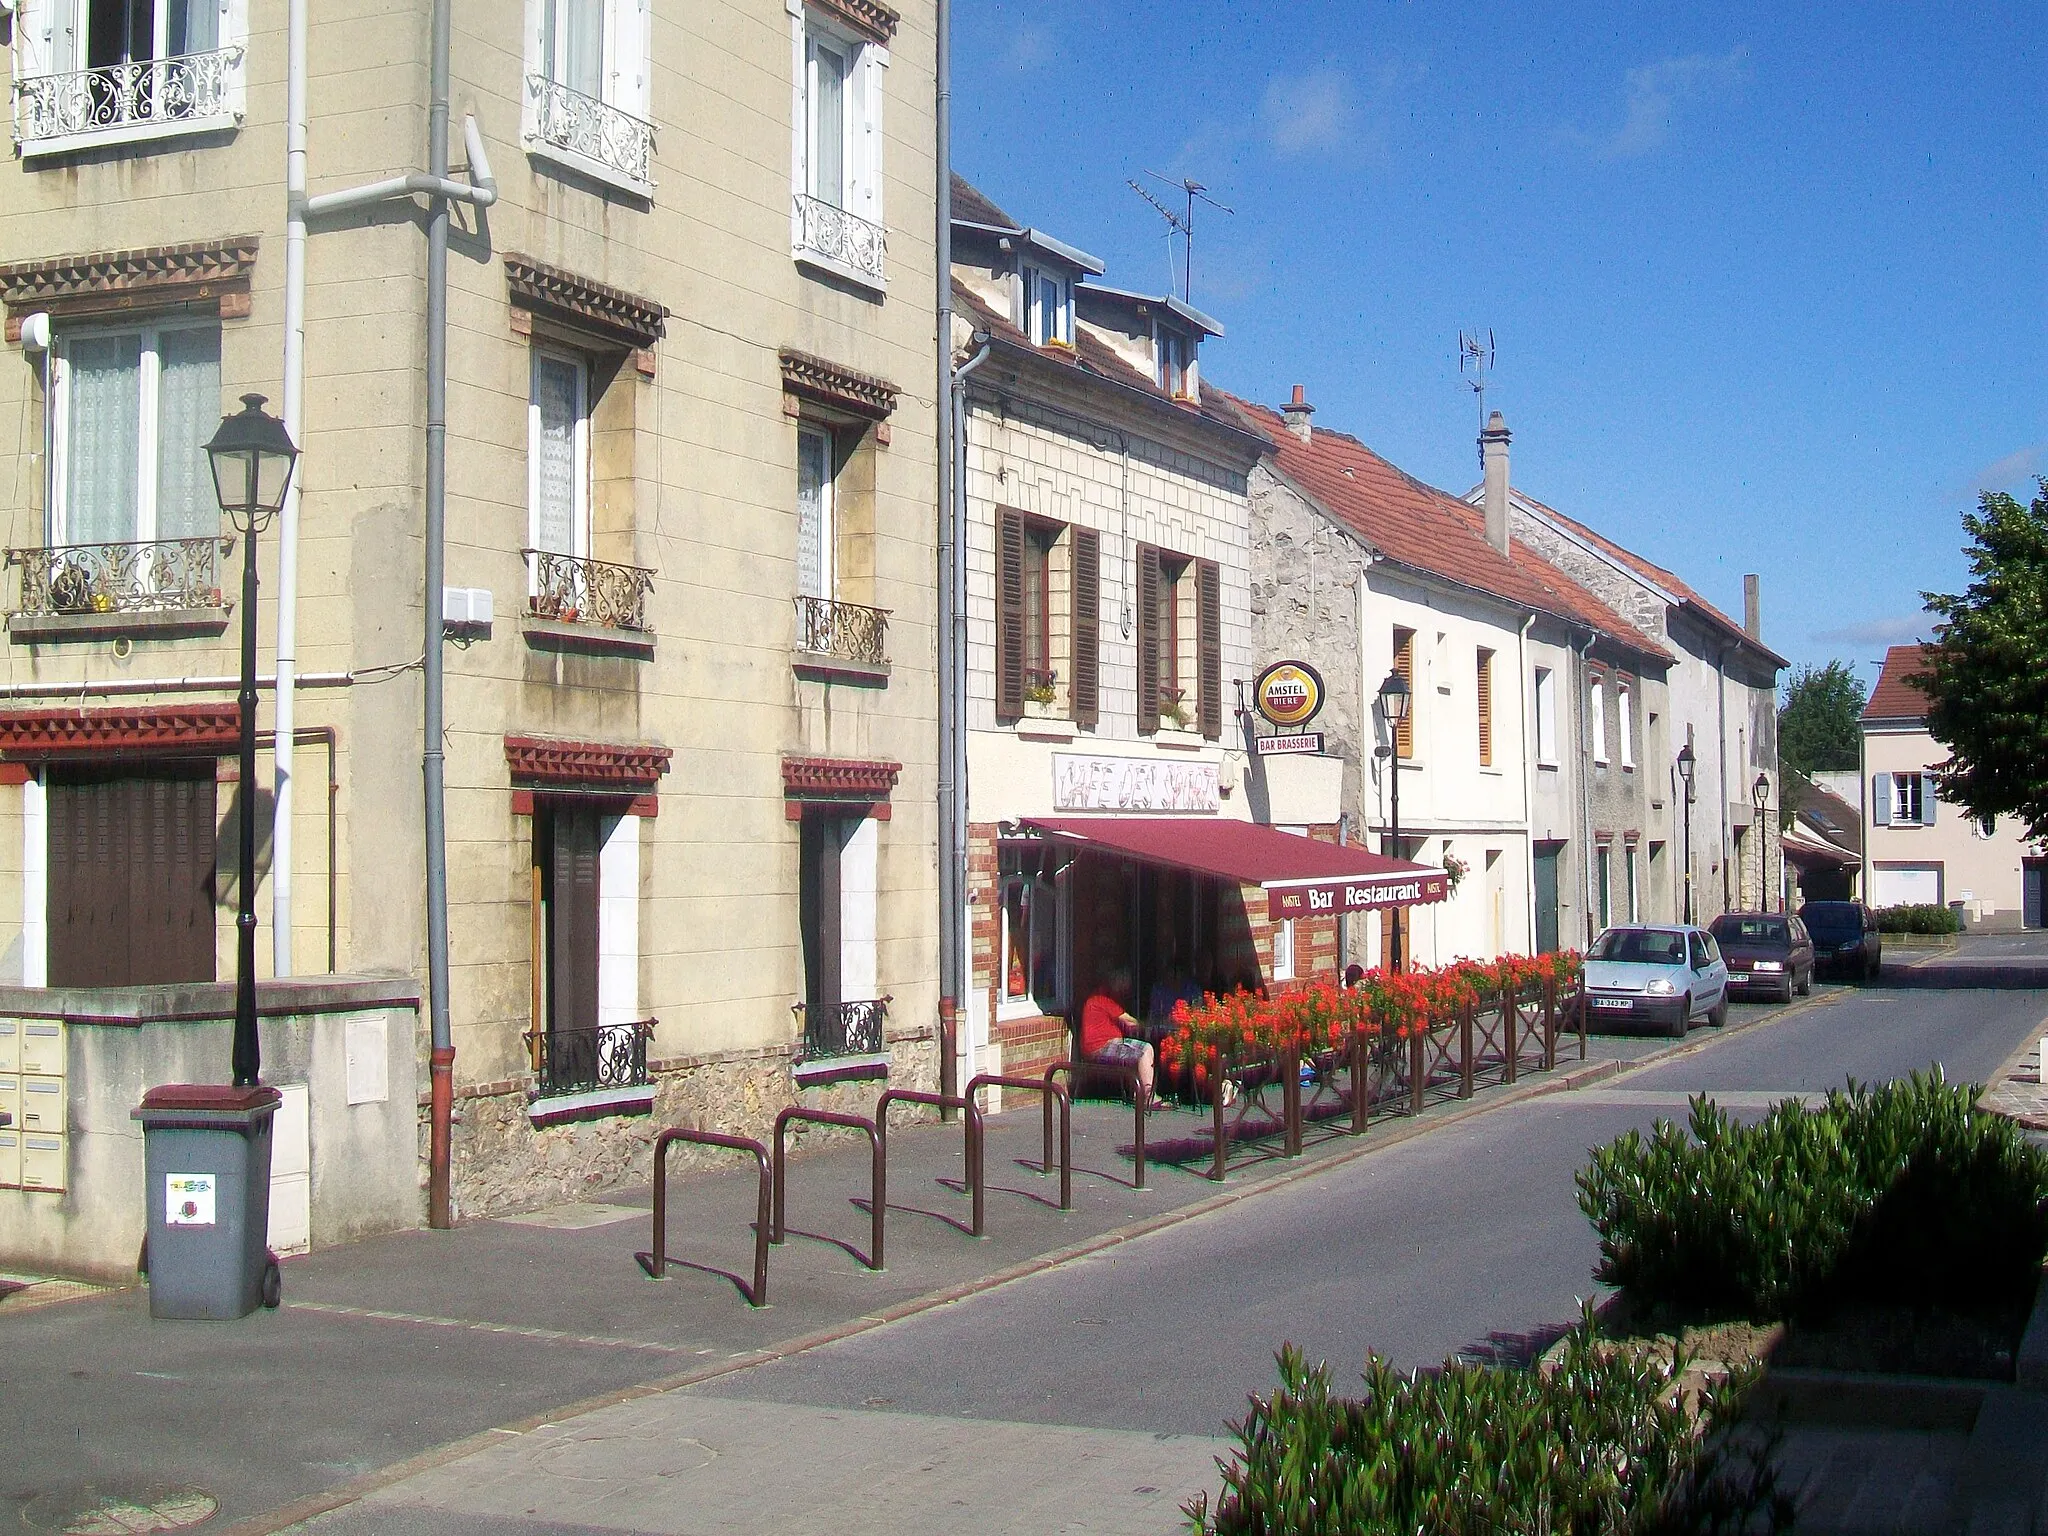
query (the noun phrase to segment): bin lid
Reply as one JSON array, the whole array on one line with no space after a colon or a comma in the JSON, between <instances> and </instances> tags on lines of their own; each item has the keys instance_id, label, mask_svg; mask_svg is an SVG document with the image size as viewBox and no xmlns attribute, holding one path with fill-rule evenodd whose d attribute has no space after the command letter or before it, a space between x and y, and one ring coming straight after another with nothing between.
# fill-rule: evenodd
<instances>
[{"instance_id":1,"label":"bin lid","mask_svg":"<svg viewBox=\"0 0 2048 1536\"><path fill-rule=\"evenodd\" d=\"M166 1084L149 1089L143 1097L141 1109L145 1111L189 1111L244 1112L274 1107L281 1103L281 1093L274 1087L260 1084L243 1087L213 1084Z\"/></svg>"}]
</instances>

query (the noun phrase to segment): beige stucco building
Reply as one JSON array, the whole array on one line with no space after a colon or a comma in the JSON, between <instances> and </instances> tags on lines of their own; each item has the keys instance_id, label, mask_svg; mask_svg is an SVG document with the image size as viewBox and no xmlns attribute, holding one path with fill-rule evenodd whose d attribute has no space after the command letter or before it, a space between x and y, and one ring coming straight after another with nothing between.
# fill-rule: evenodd
<instances>
[{"instance_id":1,"label":"beige stucco building","mask_svg":"<svg viewBox=\"0 0 2048 1536\"><path fill-rule=\"evenodd\" d=\"M470 1213L547 1200L643 1168L654 1125L679 1119L758 1130L806 1079L933 1074L936 989L933 504L937 463L933 6L857 0L726 0L661 12L641 0L490 0L455 12L451 64L456 180L486 173L461 147L468 117L498 193L491 207L455 206L448 264L446 777L456 1207ZM233 729L241 542L228 547L201 447L238 394L279 396L286 313L286 10L282 0L164 1L117 24L79 0L27 0L12 21L14 156L1 197L0 503L13 578L0 692L0 916L6 981L34 990L217 999L234 966ZM329 973L423 979L422 637L425 455L428 197L401 195L313 220L306 247L289 966L297 998ZM428 4L382 16L321 9L307 36L309 191L321 194L418 171L428 156ZM261 674L276 670L279 527L259 540ZM272 968L271 767L266 741L256 859L265 974ZM410 1103L426 1086L424 1023L391 1044L386 1099ZM71 1140L112 1133L128 1105L88 1103L74 1084ZM324 1147L310 1148L317 1243ZM0 1188L0 1205L72 1197Z\"/></svg>"}]
</instances>

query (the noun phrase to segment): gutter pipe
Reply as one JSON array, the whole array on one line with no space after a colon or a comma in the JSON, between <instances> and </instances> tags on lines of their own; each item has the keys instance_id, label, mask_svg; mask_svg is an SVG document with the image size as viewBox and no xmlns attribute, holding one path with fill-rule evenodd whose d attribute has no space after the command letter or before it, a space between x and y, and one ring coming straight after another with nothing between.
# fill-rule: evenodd
<instances>
[{"instance_id":1,"label":"gutter pipe","mask_svg":"<svg viewBox=\"0 0 2048 1536\"><path fill-rule=\"evenodd\" d=\"M1729 649L1725 645L1717 649L1716 658L1718 725L1717 778L1721 832L1720 843L1720 864L1723 895L1722 911L1731 910L1729 878L1730 845L1729 802L1726 768L1726 729L1727 721L1725 664Z\"/></svg>"},{"instance_id":2,"label":"gutter pipe","mask_svg":"<svg viewBox=\"0 0 2048 1536\"><path fill-rule=\"evenodd\" d=\"M1527 648L1529 635L1538 615L1532 610L1525 613L1517 632L1517 696L1528 700L1527 706L1520 712L1522 730L1521 757L1523 764L1522 787L1525 854L1525 932L1528 953L1537 952L1536 900L1534 874L1534 848L1533 793L1535 772L1535 702Z\"/></svg>"},{"instance_id":3,"label":"gutter pipe","mask_svg":"<svg viewBox=\"0 0 2048 1536\"><path fill-rule=\"evenodd\" d=\"M1596 935L1593 877L1595 831L1593 821L1592 783L1593 750L1590 738L1590 718L1588 710L1590 676L1589 655L1598 635L1589 629L1582 645L1575 647L1578 659L1574 706L1577 723L1575 734L1579 743L1581 842L1583 920L1588 946Z\"/></svg>"},{"instance_id":4,"label":"gutter pipe","mask_svg":"<svg viewBox=\"0 0 2048 1536\"><path fill-rule=\"evenodd\" d=\"M942 1057L942 1094L956 1091L943 1086L945 1071L952 1070L956 1087L960 1052L957 1009L966 996L967 815L966 668L968 619L965 603L966 573L966 382L991 354L987 336L976 333L977 353L951 372L947 401L951 492L942 525L942 578L941 695L943 750L941 769L942 827L942 900L946 900L942 965L942 998L949 994L955 1003L955 1037Z\"/></svg>"},{"instance_id":5,"label":"gutter pipe","mask_svg":"<svg viewBox=\"0 0 2048 1536\"><path fill-rule=\"evenodd\" d=\"M936 398L941 413L937 473L937 616L938 754L937 812L939 843L937 894L939 905L939 1085L942 1096L958 1094L959 1016L963 992L965 870L954 857L961 785L955 770L955 739L960 733L953 682L956 661L953 618L962 596L954 584L956 415L953 389L951 263L951 0L936 0L935 115L936 196L935 200Z\"/></svg>"}]
</instances>

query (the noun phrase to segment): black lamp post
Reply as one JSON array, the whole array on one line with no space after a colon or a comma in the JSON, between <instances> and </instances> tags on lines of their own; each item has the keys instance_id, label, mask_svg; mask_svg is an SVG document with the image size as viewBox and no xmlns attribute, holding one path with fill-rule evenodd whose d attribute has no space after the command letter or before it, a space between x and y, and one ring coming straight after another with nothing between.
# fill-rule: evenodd
<instances>
[{"instance_id":1,"label":"black lamp post","mask_svg":"<svg viewBox=\"0 0 2048 1536\"><path fill-rule=\"evenodd\" d=\"M282 422L263 411L264 395L242 395L243 411L225 418L207 447L219 504L243 540L243 564L239 714L239 894L235 1024L232 1059L233 1081L237 1087L258 1084L261 1066L255 990L255 946L256 926L254 880L256 745L256 617L258 582L256 538L281 508L298 452Z\"/></svg>"},{"instance_id":2,"label":"black lamp post","mask_svg":"<svg viewBox=\"0 0 2048 1536\"><path fill-rule=\"evenodd\" d=\"M1685 807L1684 820L1684 921L1688 926L1694 922L1693 877L1691 846L1691 821L1696 769L1696 758L1689 740L1681 748L1677 756L1677 772L1682 783Z\"/></svg>"},{"instance_id":3,"label":"black lamp post","mask_svg":"<svg viewBox=\"0 0 2048 1536\"><path fill-rule=\"evenodd\" d=\"M1395 858L1403 857L1399 818L1400 726L1408 719L1411 702L1411 692L1408 684L1398 671L1390 671L1379 690L1380 706L1388 728L1388 759L1390 767L1390 817L1392 853ZM1396 907L1392 927L1390 969L1398 971L1403 967L1403 914Z\"/></svg>"},{"instance_id":4,"label":"black lamp post","mask_svg":"<svg viewBox=\"0 0 2048 1536\"><path fill-rule=\"evenodd\" d=\"M1770 783L1767 773L1760 772L1752 786L1752 800L1757 812L1756 824L1759 840L1759 910L1773 910L1768 890L1769 858L1769 839L1765 813L1770 795Z\"/></svg>"}]
</instances>

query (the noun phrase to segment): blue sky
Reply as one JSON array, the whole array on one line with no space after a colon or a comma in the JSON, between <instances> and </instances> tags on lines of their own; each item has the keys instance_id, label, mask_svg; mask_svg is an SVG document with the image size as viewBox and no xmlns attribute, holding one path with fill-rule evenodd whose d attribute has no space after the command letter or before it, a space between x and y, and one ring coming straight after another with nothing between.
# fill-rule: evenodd
<instances>
[{"instance_id":1,"label":"blue sky","mask_svg":"<svg viewBox=\"0 0 2048 1536\"><path fill-rule=\"evenodd\" d=\"M2048 215L2040 95L2048 6L1478 6L1429 0L1267 0L1108 5L1035 0L955 6L955 166L1011 212L1103 257L1111 283L1165 288L1167 226L1123 184L1147 170L1204 181L1235 215L1198 212L1193 299L1229 331L1204 351L1205 377L1271 403L1302 382L1322 424L1353 432L1410 473L1460 493L1476 480L1476 405L1456 366L1459 330L1492 328L1499 350L1489 399L1510 421L1515 484L1673 568L1725 610L1740 614L1742 572L1762 571L1767 639L1796 662L1871 659L1921 631L1919 591L1963 586L1960 516L1984 486L2025 494L2048 465L2043 349L2048 311Z\"/></svg>"}]
</instances>

